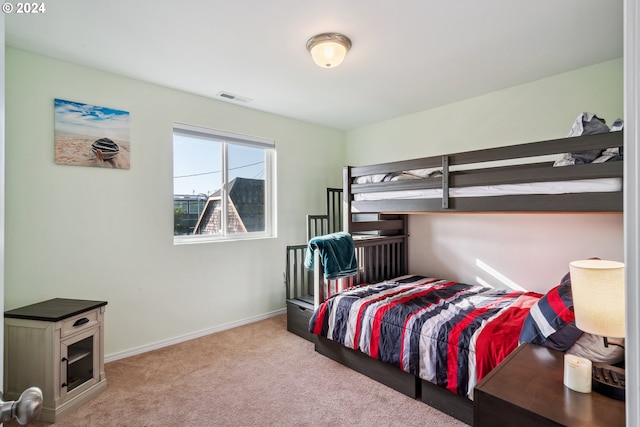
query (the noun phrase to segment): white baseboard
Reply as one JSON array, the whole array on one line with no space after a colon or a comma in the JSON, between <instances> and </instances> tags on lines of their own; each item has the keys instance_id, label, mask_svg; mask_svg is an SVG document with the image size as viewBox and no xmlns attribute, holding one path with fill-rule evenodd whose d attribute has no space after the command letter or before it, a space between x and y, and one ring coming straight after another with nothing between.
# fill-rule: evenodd
<instances>
[{"instance_id":1,"label":"white baseboard","mask_svg":"<svg viewBox=\"0 0 640 427\"><path fill-rule=\"evenodd\" d=\"M274 317L286 313L286 309L280 309L275 311L260 315L232 322L206 329L169 339L146 345L129 350L121 352L105 355L105 363L111 362L168 346L180 343L208 335L248 324Z\"/></svg>"}]
</instances>

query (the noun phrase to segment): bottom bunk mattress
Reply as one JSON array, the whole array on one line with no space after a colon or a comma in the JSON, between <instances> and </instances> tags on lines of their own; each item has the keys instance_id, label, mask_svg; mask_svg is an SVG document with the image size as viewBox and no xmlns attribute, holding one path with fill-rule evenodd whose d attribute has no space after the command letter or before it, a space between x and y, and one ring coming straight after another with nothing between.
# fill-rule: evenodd
<instances>
[{"instance_id":1,"label":"bottom bunk mattress","mask_svg":"<svg viewBox=\"0 0 640 427\"><path fill-rule=\"evenodd\" d=\"M501 290L420 276L404 276L393 280L371 285L353 287L332 296L316 309L309 323L309 331L364 353L373 358L393 365L420 378L445 388L454 393L472 398L474 385L517 347L522 326L530 308L542 297L539 293Z\"/></svg>"}]
</instances>

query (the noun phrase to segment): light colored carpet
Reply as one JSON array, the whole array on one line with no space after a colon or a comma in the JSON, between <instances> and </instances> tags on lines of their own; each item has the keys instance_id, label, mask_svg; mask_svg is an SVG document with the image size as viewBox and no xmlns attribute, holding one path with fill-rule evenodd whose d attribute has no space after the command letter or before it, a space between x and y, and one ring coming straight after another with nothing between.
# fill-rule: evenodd
<instances>
[{"instance_id":1,"label":"light colored carpet","mask_svg":"<svg viewBox=\"0 0 640 427\"><path fill-rule=\"evenodd\" d=\"M314 352L312 343L286 331L286 317L283 315L106 364L107 390L54 424L35 422L32 426L88 427L95 426L136 426L145 427L170 426L466 426L460 422L419 401L405 396L356 372ZM5 425L15 427L18 423L12 422Z\"/></svg>"}]
</instances>

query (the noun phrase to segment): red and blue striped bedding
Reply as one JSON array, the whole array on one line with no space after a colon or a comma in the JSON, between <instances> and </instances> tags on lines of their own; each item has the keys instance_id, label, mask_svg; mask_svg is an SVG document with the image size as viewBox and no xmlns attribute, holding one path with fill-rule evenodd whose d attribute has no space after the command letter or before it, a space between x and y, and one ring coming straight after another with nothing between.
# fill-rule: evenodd
<instances>
[{"instance_id":1,"label":"red and blue striped bedding","mask_svg":"<svg viewBox=\"0 0 640 427\"><path fill-rule=\"evenodd\" d=\"M531 306L537 302L541 295L536 293L500 290L420 276L405 276L394 280L372 285L353 287L333 296L319 306L310 320L310 331L346 346L363 352L373 358L393 365L418 377L444 387L453 392L471 398L475 384L511 352L517 345L523 322Z\"/></svg>"}]
</instances>

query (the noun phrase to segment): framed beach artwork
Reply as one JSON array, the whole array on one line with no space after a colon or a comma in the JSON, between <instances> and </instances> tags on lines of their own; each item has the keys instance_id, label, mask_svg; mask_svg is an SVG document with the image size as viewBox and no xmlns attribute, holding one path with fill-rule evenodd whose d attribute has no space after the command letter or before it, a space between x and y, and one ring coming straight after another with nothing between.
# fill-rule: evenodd
<instances>
[{"instance_id":1,"label":"framed beach artwork","mask_svg":"<svg viewBox=\"0 0 640 427\"><path fill-rule=\"evenodd\" d=\"M55 121L55 164L123 169L130 169L129 112L115 109L59 99L54 99Z\"/></svg>"}]
</instances>

